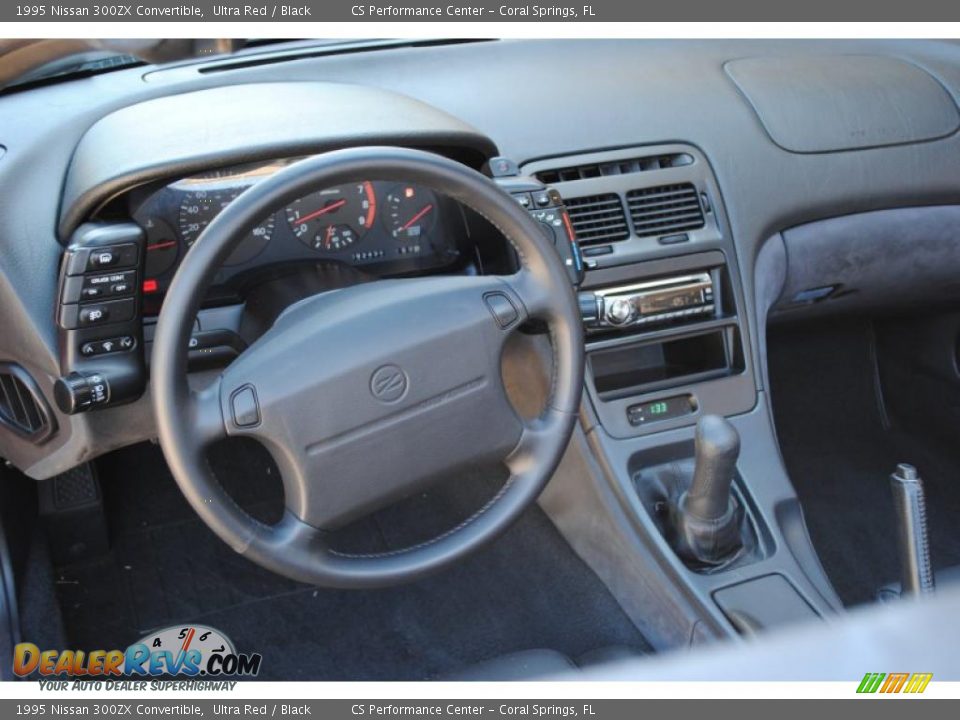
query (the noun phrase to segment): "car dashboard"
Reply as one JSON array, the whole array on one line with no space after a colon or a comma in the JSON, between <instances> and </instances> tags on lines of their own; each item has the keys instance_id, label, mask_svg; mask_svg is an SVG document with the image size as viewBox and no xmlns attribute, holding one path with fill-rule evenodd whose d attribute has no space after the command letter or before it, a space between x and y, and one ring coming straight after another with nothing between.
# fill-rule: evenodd
<instances>
[{"instance_id":1,"label":"car dashboard","mask_svg":"<svg viewBox=\"0 0 960 720\"><path fill-rule=\"evenodd\" d=\"M448 43L278 58L268 49L247 56L126 70L1 96L0 167L0 300L6 332L0 340L0 359L16 366L50 419L36 435L0 432L0 453L32 477L47 478L112 450L155 436L149 389L149 346L166 291L191 247L225 204L298 159L350 146L403 146L441 154L502 180L503 188L530 202L537 187L515 185L527 180L554 188L561 198L528 208L548 215L565 203L583 254L587 308L626 307L626 328L587 317L588 393L599 424L616 437L630 438L690 426L695 412L659 419L647 429L631 423L651 406L735 414L751 411L763 396L766 311L799 313L891 299L885 288L909 276L882 262L868 285L842 262L831 233L817 232L809 243L792 228L885 209L956 205L960 199L955 173L960 150L955 106L960 86L960 51L950 43L844 42L764 42L497 41ZM249 345L287 305L309 294L382 278L408 278L437 273L504 273L516 268L510 245L485 221L435 190L370 177L343 187L318 189L259 220L217 274L198 320L196 350L210 359L225 327ZM143 356L143 381L127 402L73 415L58 410L53 387L74 370L110 374L117 342ZM691 278L715 294L665 320L630 317L630 306L653 287ZM781 86L767 78L766 67L799 79L829 70L826 79L788 109ZM128 300L117 306L116 324L80 327L84 305ZM138 254L131 266L119 255L98 266L90 252L133 244ZM787 306L794 296L843 284L826 302ZM891 91L876 97L843 89L869 87L876 78L887 78ZM815 245L821 261L785 263ZM947 256L930 263L930 273L953 272ZM677 223L654 217L676 200ZM912 292L931 294L937 284L911 281ZM256 315L255 327L244 327L240 312ZM649 356L651 367L622 367ZM785 283L791 296L773 307Z\"/></svg>"},{"instance_id":2,"label":"car dashboard","mask_svg":"<svg viewBox=\"0 0 960 720\"><path fill-rule=\"evenodd\" d=\"M767 352L767 323L956 303L960 214L960 45L941 42L851 41L744 42L492 41L278 57L270 52L120 72L0 96L0 323L0 381L29 409L0 431L0 455L34 479L51 479L97 457L158 436L150 377L158 317L178 269L226 205L297 160L344 148L404 147L438 154L484 173L539 221L566 266L582 312L585 374L577 428L542 503L557 526L589 537L574 549L645 618L680 617L668 627L646 627L666 647L686 646L736 617L758 617L771 607L794 619L829 612L838 605L810 547L798 499L784 468L773 423ZM213 280L189 338L190 383L200 389L267 331L286 308L309 296L383 278L414 282L426 274L510 274L518 265L512 247L493 226L437 189L368 177L296 198L249 226ZM706 414L727 418L744 439L733 488L746 514L744 551L725 570L692 565L668 548L661 479L692 459L697 422ZM80 408L55 393L71 381L102 397ZM526 324L517 335L549 362L549 335ZM551 378L523 356L525 390ZM655 548L656 562L642 564L634 547ZM658 589L683 585L669 603Z\"/></svg>"}]
</instances>

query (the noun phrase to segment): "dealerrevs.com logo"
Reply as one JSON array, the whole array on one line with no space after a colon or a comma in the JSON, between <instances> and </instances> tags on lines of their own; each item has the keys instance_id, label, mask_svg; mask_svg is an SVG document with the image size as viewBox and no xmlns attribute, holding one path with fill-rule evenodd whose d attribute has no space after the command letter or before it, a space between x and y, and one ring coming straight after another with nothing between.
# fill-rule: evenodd
<instances>
[{"instance_id":1,"label":"dealerrevs.com logo","mask_svg":"<svg viewBox=\"0 0 960 720\"><path fill-rule=\"evenodd\" d=\"M237 653L231 640L223 633L213 628L199 625L171 626L150 634L123 650L42 650L33 643L20 643L14 647L13 670L18 677L26 677L35 673L42 677L99 678L144 676L149 677L172 676L198 677L237 676L254 677L259 673L262 656L257 653L248 654Z\"/></svg>"}]
</instances>

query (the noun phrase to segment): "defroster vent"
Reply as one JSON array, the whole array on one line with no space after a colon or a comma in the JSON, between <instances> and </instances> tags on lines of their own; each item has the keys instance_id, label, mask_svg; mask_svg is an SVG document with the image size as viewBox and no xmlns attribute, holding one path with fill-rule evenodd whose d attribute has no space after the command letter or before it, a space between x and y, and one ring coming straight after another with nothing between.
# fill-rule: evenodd
<instances>
[{"instance_id":1,"label":"defroster vent","mask_svg":"<svg viewBox=\"0 0 960 720\"><path fill-rule=\"evenodd\" d=\"M628 238L629 230L621 199L616 193L574 198L565 198L564 202L568 212L578 243L582 245L591 245L622 240Z\"/></svg>"},{"instance_id":2,"label":"defroster vent","mask_svg":"<svg viewBox=\"0 0 960 720\"><path fill-rule=\"evenodd\" d=\"M36 443L40 443L49 437L54 429L54 423L48 405L44 400L31 376L19 365L0 362L0 427L6 427L18 435Z\"/></svg>"},{"instance_id":3,"label":"defroster vent","mask_svg":"<svg viewBox=\"0 0 960 720\"><path fill-rule=\"evenodd\" d=\"M693 184L685 183L654 187L629 191L626 196L634 231L637 236L662 235L696 229L704 227L704 218L698 191Z\"/></svg>"}]
</instances>

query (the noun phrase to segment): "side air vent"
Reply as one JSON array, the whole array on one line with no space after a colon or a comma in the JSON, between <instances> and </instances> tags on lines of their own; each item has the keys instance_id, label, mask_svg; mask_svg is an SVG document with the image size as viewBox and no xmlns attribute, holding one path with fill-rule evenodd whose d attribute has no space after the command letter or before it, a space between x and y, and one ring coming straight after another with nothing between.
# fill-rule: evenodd
<instances>
[{"instance_id":1,"label":"side air vent","mask_svg":"<svg viewBox=\"0 0 960 720\"><path fill-rule=\"evenodd\" d=\"M582 245L589 245L622 240L628 237L629 231L622 203L618 195L611 193L577 198L569 198L564 200L578 243Z\"/></svg>"},{"instance_id":2,"label":"side air vent","mask_svg":"<svg viewBox=\"0 0 960 720\"><path fill-rule=\"evenodd\" d=\"M631 158L605 162L570 166L555 169L543 170L535 173L535 177L545 184L601 177L623 175L667 168L683 167L691 164L695 161L692 156L686 153L670 153L666 154Z\"/></svg>"},{"instance_id":3,"label":"side air vent","mask_svg":"<svg viewBox=\"0 0 960 720\"><path fill-rule=\"evenodd\" d=\"M704 218L697 189L690 182L629 191L626 196L631 219L637 236L661 235L701 228L704 224Z\"/></svg>"},{"instance_id":4,"label":"side air vent","mask_svg":"<svg viewBox=\"0 0 960 720\"><path fill-rule=\"evenodd\" d=\"M0 427L5 427L22 437L38 444L47 439L52 433L55 427L49 408L31 376L19 365L0 362Z\"/></svg>"}]
</instances>

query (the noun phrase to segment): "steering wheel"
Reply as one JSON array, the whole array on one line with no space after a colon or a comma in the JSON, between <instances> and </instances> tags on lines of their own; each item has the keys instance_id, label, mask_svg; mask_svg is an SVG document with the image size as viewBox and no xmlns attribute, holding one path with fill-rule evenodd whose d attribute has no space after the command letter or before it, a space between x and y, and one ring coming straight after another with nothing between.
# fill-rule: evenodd
<instances>
[{"instance_id":1,"label":"steering wheel","mask_svg":"<svg viewBox=\"0 0 960 720\"><path fill-rule=\"evenodd\" d=\"M320 586L351 588L386 586L415 579L454 563L499 535L537 498L559 462L572 433L583 383L583 340L579 308L561 260L534 220L509 196L483 175L444 157L412 149L370 147L335 151L296 162L246 190L211 222L184 259L166 295L155 334L152 362L152 392L160 444L176 482L199 517L234 550L275 573ZM487 218L514 246L522 269L510 276L444 276L376 281L309 297L286 309L272 326L203 390L190 390L187 372L188 342L203 295L217 268L256 223L296 199L320 189L372 179L421 184L456 200ZM463 523L438 537L406 549L374 555L347 555L329 547L329 532L412 493L431 481L492 460L503 463L510 476L494 497ZM286 510L276 525L263 524L242 510L217 482L205 458L209 444L229 436L254 437L272 454L282 477ZM552 385L543 413L534 420L522 420L510 404L501 375L501 355L507 339L529 318L546 322L553 350Z\"/></svg>"}]
</instances>

